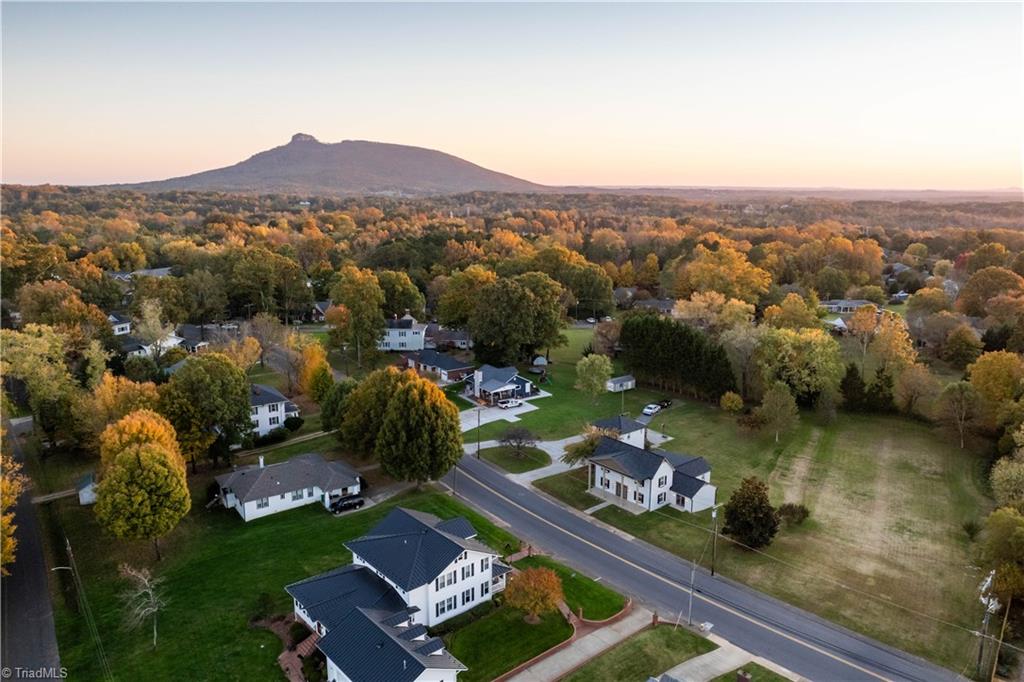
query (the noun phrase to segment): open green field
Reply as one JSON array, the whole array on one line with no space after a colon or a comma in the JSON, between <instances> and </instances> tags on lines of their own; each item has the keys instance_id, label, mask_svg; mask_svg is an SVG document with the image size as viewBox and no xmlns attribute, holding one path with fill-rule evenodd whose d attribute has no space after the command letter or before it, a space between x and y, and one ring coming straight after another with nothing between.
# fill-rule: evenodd
<instances>
[{"instance_id":1,"label":"open green field","mask_svg":"<svg viewBox=\"0 0 1024 682\"><path fill-rule=\"evenodd\" d=\"M624 596L594 580L546 556L530 556L515 562L515 566L520 569L543 567L555 571L561 580L565 601L571 611L579 616L581 609L583 618L591 620L602 620L612 617L624 608L626 600Z\"/></svg>"},{"instance_id":2,"label":"open green field","mask_svg":"<svg viewBox=\"0 0 1024 682\"><path fill-rule=\"evenodd\" d=\"M527 661L570 637L573 631L560 612L555 611L542 616L539 624L529 624L524 621L524 612L503 605L482 617L444 636L447 650L470 669L459 674L459 682L487 682Z\"/></svg>"},{"instance_id":3,"label":"open green field","mask_svg":"<svg viewBox=\"0 0 1024 682\"><path fill-rule=\"evenodd\" d=\"M481 458L511 473L521 473L543 467L551 464L551 457L542 450L532 447L524 449L522 456L515 455L511 449L503 446L485 448L480 451Z\"/></svg>"},{"instance_id":4,"label":"open green field","mask_svg":"<svg viewBox=\"0 0 1024 682\"><path fill-rule=\"evenodd\" d=\"M305 507L245 523L231 510L203 508L203 490L195 491L192 511L163 543L165 560L155 563L149 542L121 542L105 537L94 521L92 509L79 507L75 501L61 501L48 517L48 538L60 537L61 529L70 539L97 627L114 676L126 680L283 679L275 658L282 651L279 639L268 631L248 626L261 593L269 595L275 613L287 613L293 607L282 587L289 583L350 562L350 554L341 543L364 533L397 504L448 518L463 515L473 523L481 540L503 555L519 546L516 538L445 495L434 492L412 493L357 513L336 518L318 506ZM149 628L128 632L122 627L123 613L118 595L124 587L116 569L121 562L146 566L165 579L167 608L160 615L158 649L152 650ZM103 678L94 645L83 617L69 608L59 588L60 573L53 575L54 607L62 664L68 668L71 679L94 680ZM51 560L54 565L67 564L62 551Z\"/></svg>"},{"instance_id":5,"label":"open green field","mask_svg":"<svg viewBox=\"0 0 1024 682\"><path fill-rule=\"evenodd\" d=\"M563 682L601 682L638 681L659 676L671 668L689 659L716 649L716 645L707 639L694 635L683 627L675 628L669 625L661 625L637 633L591 661L568 677L564 678Z\"/></svg>"},{"instance_id":6,"label":"open green field","mask_svg":"<svg viewBox=\"0 0 1024 682\"><path fill-rule=\"evenodd\" d=\"M974 630L980 614L975 592L981 577L973 567L976 551L962 529L963 521L982 519L990 507L983 456L960 450L949 436L933 424L896 417L842 414L830 425L805 412L799 427L776 445L771 436L739 429L734 418L714 406L676 398L674 406L654 416L650 427L674 438L663 446L668 450L704 456L712 464L712 481L718 488L717 500L724 503L745 476L758 476L769 483L773 503L793 502L808 505L812 515L800 528L784 528L763 556L733 546L719 538L717 569L725 575L854 629L959 670L976 654L976 639L964 630L935 622L939 619ZM608 506L594 516L688 559L704 555L703 564L710 566L710 512L693 515L667 510L637 516ZM600 501L586 492L586 473L569 472L535 482L537 487L580 510ZM618 412L588 411L588 399L568 392L558 399L574 400L579 422ZM546 409L542 400L538 411L524 416L523 425L532 417L570 410ZM582 347L589 330L570 330L577 346ZM555 366L572 376L571 357ZM560 437L573 429L552 429Z\"/></svg>"},{"instance_id":7,"label":"open green field","mask_svg":"<svg viewBox=\"0 0 1024 682\"><path fill-rule=\"evenodd\" d=\"M710 682L735 682L737 673L741 671L748 672L751 676L751 682L787 682L788 678L779 675L755 663L751 662L738 669L712 679Z\"/></svg>"}]
</instances>

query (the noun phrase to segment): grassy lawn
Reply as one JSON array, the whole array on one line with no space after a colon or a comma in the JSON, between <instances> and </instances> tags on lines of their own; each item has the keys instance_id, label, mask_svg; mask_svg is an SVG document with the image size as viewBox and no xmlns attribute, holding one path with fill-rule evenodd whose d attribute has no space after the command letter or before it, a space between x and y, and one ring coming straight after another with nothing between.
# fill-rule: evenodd
<instances>
[{"instance_id":1,"label":"grassy lawn","mask_svg":"<svg viewBox=\"0 0 1024 682\"><path fill-rule=\"evenodd\" d=\"M576 509L585 510L599 504L601 500L587 491L587 468L577 469L534 481L533 485Z\"/></svg>"},{"instance_id":2,"label":"grassy lawn","mask_svg":"<svg viewBox=\"0 0 1024 682\"><path fill-rule=\"evenodd\" d=\"M174 680L191 679L226 679L279 680L283 677L275 661L282 647L274 634L247 625L261 593L269 595L276 613L289 613L292 604L283 589L286 584L350 562L351 556L341 543L364 533L397 504L425 511L447 518L463 515L473 523L481 540L502 553L518 546L518 540L444 494L427 491L409 494L367 510L336 518L314 505L245 523L230 510L202 508L202 490L197 490L192 511L163 543L165 559L154 563L151 546L144 542L119 542L106 537L96 525L91 508L80 508L75 501L63 501L53 509L48 528L51 539L65 531L71 542L94 617L113 672L118 679ZM118 596L124 585L116 570L121 562L148 566L165 580L167 606L160 616L158 649L152 650L149 629L123 630L123 611ZM62 661L73 679L100 679L102 675L93 643L83 618L70 608L61 593L58 574L52 574L55 614ZM67 563L62 553L51 560L55 566Z\"/></svg>"},{"instance_id":3,"label":"grassy lawn","mask_svg":"<svg viewBox=\"0 0 1024 682\"><path fill-rule=\"evenodd\" d=\"M598 582L575 571L545 556L533 556L514 562L517 568L545 567L555 571L561 579L566 603L572 611L578 615L581 609L584 618L591 620L604 620L620 612L625 605L625 597Z\"/></svg>"},{"instance_id":4,"label":"grassy lawn","mask_svg":"<svg viewBox=\"0 0 1024 682\"><path fill-rule=\"evenodd\" d=\"M460 395L465 386L464 382L458 382L444 387L444 391L449 400L452 402L462 411L473 408L474 404Z\"/></svg>"},{"instance_id":5,"label":"grassy lawn","mask_svg":"<svg viewBox=\"0 0 1024 682\"><path fill-rule=\"evenodd\" d=\"M751 674L751 682L787 682L788 679L771 671L755 663L748 663L741 668L712 679L710 682L735 682L737 673L741 670Z\"/></svg>"},{"instance_id":6,"label":"grassy lawn","mask_svg":"<svg viewBox=\"0 0 1024 682\"><path fill-rule=\"evenodd\" d=\"M601 682L638 681L658 676L681 662L716 649L716 645L708 640L697 636L682 628L674 628L668 625L662 625L636 634L591 661L567 678L563 682Z\"/></svg>"},{"instance_id":7,"label":"grassy lawn","mask_svg":"<svg viewBox=\"0 0 1024 682\"><path fill-rule=\"evenodd\" d=\"M558 611L543 616L539 624L533 625L525 623L523 612L507 606L503 606L445 636L444 640L450 653L465 664L470 670L459 675L460 682L482 682L493 679L570 637L573 630Z\"/></svg>"},{"instance_id":8,"label":"grassy lawn","mask_svg":"<svg viewBox=\"0 0 1024 682\"><path fill-rule=\"evenodd\" d=\"M261 368L258 363L249 369L248 376L249 380L253 383L264 384L283 392L287 383L286 377L282 374L271 369L269 365Z\"/></svg>"},{"instance_id":9,"label":"grassy lawn","mask_svg":"<svg viewBox=\"0 0 1024 682\"><path fill-rule=\"evenodd\" d=\"M511 473L521 473L543 467L551 464L551 457L541 449L532 447L524 449L522 456L516 456L511 449L503 446L487 448L480 450L480 457Z\"/></svg>"},{"instance_id":10,"label":"grassy lawn","mask_svg":"<svg viewBox=\"0 0 1024 682\"><path fill-rule=\"evenodd\" d=\"M986 498L983 459L959 449L931 425L899 418L841 414L832 425L823 425L805 413L800 426L778 446L769 437L738 430L732 418L709 406L683 402L656 417L653 426L675 438L664 447L675 451L703 455L711 462L719 501L725 502L744 476L757 476L769 483L773 503L791 502L807 504L812 516L800 527L782 530L766 553L788 563L784 565L719 540L717 569L725 575L873 637L959 670L969 661L976 643L971 635L863 595L858 590L972 629L979 613L975 592L980 576L971 566L975 551L960 526L965 520L981 518L992 503ZM670 509L636 516L609 506L594 516L688 559L702 553L711 524L709 511L690 516Z\"/></svg>"}]
</instances>

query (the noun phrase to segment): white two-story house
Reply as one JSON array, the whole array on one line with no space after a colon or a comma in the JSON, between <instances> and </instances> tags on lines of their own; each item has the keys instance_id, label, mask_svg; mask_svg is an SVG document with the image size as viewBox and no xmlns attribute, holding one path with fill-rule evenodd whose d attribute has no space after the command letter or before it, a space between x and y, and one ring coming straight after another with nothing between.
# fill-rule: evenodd
<instances>
[{"instance_id":1,"label":"white two-story house","mask_svg":"<svg viewBox=\"0 0 1024 682\"><path fill-rule=\"evenodd\" d=\"M688 512L697 512L715 506L716 487L710 483L710 466L704 458L639 447L619 439L603 436L588 462L590 491L603 499L607 499L632 512L639 513L669 506Z\"/></svg>"},{"instance_id":2,"label":"white two-story house","mask_svg":"<svg viewBox=\"0 0 1024 682\"><path fill-rule=\"evenodd\" d=\"M131 333L131 319L122 313L112 312L107 315L108 322L110 323L115 336L127 335Z\"/></svg>"},{"instance_id":3,"label":"white two-story house","mask_svg":"<svg viewBox=\"0 0 1024 682\"><path fill-rule=\"evenodd\" d=\"M262 384L250 384L250 417L254 435L263 436L275 429L283 427L286 418L299 415L299 408L276 389Z\"/></svg>"},{"instance_id":4,"label":"white two-story house","mask_svg":"<svg viewBox=\"0 0 1024 682\"><path fill-rule=\"evenodd\" d=\"M224 507L236 510L245 522L283 511L316 503L328 508L334 499L360 493L361 483L358 473L344 462L324 460L319 454L307 453L275 464L265 465L261 454L258 464L238 468L231 472L217 477L220 500Z\"/></svg>"},{"instance_id":5,"label":"white two-story house","mask_svg":"<svg viewBox=\"0 0 1024 682\"><path fill-rule=\"evenodd\" d=\"M591 425L611 434L620 441L641 449L646 447L647 425L623 415L593 421Z\"/></svg>"},{"instance_id":6,"label":"white two-story house","mask_svg":"<svg viewBox=\"0 0 1024 682\"><path fill-rule=\"evenodd\" d=\"M498 554L475 539L475 528L462 517L444 521L433 515L396 507L365 536L344 544L353 554L353 564L285 587L293 601L295 616L315 633L317 647L327 659L328 679L332 682L357 682L383 680L390 682L453 682L466 667L446 651L442 640L430 637L426 629L489 600L494 593L503 589L509 568L498 561Z\"/></svg>"},{"instance_id":7,"label":"white two-story house","mask_svg":"<svg viewBox=\"0 0 1024 682\"><path fill-rule=\"evenodd\" d=\"M387 320L383 336L378 341L378 350L385 351L419 351L424 350L427 324L418 322L408 313L400 318Z\"/></svg>"}]
</instances>

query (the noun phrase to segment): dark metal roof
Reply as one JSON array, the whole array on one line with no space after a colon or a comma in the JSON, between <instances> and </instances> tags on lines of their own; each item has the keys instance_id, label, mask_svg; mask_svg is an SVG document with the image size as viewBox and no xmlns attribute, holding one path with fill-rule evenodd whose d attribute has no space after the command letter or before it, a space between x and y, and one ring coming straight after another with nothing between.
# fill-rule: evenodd
<instances>
[{"instance_id":1,"label":"dark metal roof","mask_svg":"<svg viewBox=\"0 0 1024 682\"><path fill-rule=\"evenodd\" d=\"M325 461L319 454L307 453L292 458L283 462L264 466L252 465L217 477L216 481L221 488L230 490L243 503L250 501L312 487L317 487L324 491L329 491L356 485L358 481L358 473L344 462L338 461Z\"/></svg>"},{"instance_id":2,"label":"dark metal roof","mask_svg":"<svg viewBox=\"0 0 1024 682\"><path fill-rule=\"evenodd\" d=\"M623 415L600 419L592 422L593 426L603 429L611 429L616 431L621 434L628 434L646 428L646 425Z\"/></svg>"},{"instance_id":3,"label":"dark metal roof","mask_svg":"<svg viewBox=\"0 0 1024 682\"><path fill-rule=\"evenodd\" d=\"M492 578L496 578L507 573L509 573L512 569L508 566L496 560L492 562Z\"/></svg>"},{"instance_id":4,"label":"dark metal roof","mask_svg":"<svg viewBox=\"0 0 1024 682\"><path fill-rule=\"evenodd\" d=\"M312 620L320 622L328 629L332 629L354 609L360 607L397 611L406 607L405 603L391 586L366 566L348 565L286 586L285 591L303 606Z\"/></svg>"},{"instance_id":5,"label":"dark metal roof","mask_svg":"<svg viewBox=\"0 0 1024 682\"><path fill-rule=\"evenodd\" d=\"M277 390L267 385L254 383L250 385L250 406L261 406L276 403L287 402L287 398Z\"/></svg>"},{"instance_id":6,"label":"dark metal roof","mask_svg":"<svg viewBox=\"0 0 1024 682\"><path fill-rule=\"evenodd\" d=\"M461 537L466 530L450 521L446 523L433 515L402 508L395 508L365 536L345 543L346 547L384 575L403 590L410 591L433 580L466 550L495 554L491 549L471 538Z\"/></svg>"},{"instance_id":7,"label":"dark metal roof","mask_svg":"<svg viewBox=\"0 0 1024 682\"><path fill-rule=\"evenodd\" d=\"M703 486L707 485L704 481L676 470L673 475L672 482L670 489L672 491L692 499Z\"/></svg>"},{"instance_id":8,"label":"dark metal roof","mask_svg":"<svg viewBox=\"0 0 1024 682\"><path fill-rule=\"evenodd\" d=\"M451 371L461 369L470 369L474 367L473 363L461 360L447 354L427 349L411 355L417 363L425 365L429 367L435 367L447 371Z\"/></svg>"},{"instance_id":9,"label":"dark metal roof","mask_svg":"<svg viewBox=\"0 0 1024 682\"><path fill-rule=\"evenodd\" d=\"M437 530L452 534L464 539L476 538L477 532L470 522L463 517L457 517L443 521L436 526Z\"/></svg>"},{"instance_id":10,"label":"dark metal roof","mask_svg":"<svg viewBox=\"0 0 1024 682\"><path fill-rule=\"evenodd\" d=\"M145 349L146 346L137 338L128 334L120 335L116 338L120 343L122 352L127 353Z\"/></svg>"},{"instance_id":11,"label":"dark metal roof","mask_svg":"<svg viewBox=\"0 0 1024 682\"><path fill-rule=\"evenodd\" d=\"M317 647L353 682L411 682L417 679L428 669L465 671L467 667L443 649L443 643L436 639L410 640L401 636L409 627L401 625L394 626L383 623L393 614L384 611L356 607L339 624L318 641Z\"/></svg>"},{"instance_id":12,"label":"dark metal roof","mask_svg":"<svg viewBox=\"0 0 1024 682\"><path fill-rule=\"evenodd\" d=\"M640 481L652 479L663 461L667 461L674 471L692 478L710 472L710 465L703 457L680 454L658 449L652 450L642 449L603 435L591 459L596 463Z\"/></svg>"}]
</instances>

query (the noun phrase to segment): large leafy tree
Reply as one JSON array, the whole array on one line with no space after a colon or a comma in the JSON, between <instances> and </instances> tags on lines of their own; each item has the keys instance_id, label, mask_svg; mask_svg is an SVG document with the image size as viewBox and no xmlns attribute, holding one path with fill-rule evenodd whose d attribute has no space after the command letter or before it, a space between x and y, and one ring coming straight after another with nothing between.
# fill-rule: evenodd
<instances>
[{"instance_id":1,"label":"large leafy tree","mask_svg":"<svg viewBox=\"0 0 1024 682\"><path fill-rule=\"evenodd\" d=\"M159 411L170 421L177 433L183 454L192 464L193 473L199 458L208 453L212 444L220 437L227 443L236 442L251 429L249 398L249 383L243 371L224 355L217 353L204 353L191 358L181 367L161 389Z\"/></svg>"},{"instance_id":2,"label":"large leafy tree","mask_svg":"<svg viewBox=\"0 0 1024 682\"><path fill-rule=\"evenodd\" d=\"M321 424L323 429L328 431L340 428L345 414L344 402L347 397L359 385L354 379L346 378L333 384L327 392L320 404L321 410Z\"/></svg>"},{"instance_id":3,"label":"large leafy tree","mask_svg":"<svg viewBox=\"0 0 1024 682\"><path fill-rule=\"evenodd\" d=\"M990 266L981 269L973 274L961 290L956 305L963 314L982 317L986 314L985 307L987 302L992 298L1001 294L1019 292L1024 292L1024 278L1010 270L1002 267Z\"/></svg>"},{"instance_id":4,"label":"large leafy tree","mask_svg":"<svg viewBox=\"0 0 1024 682\"><path fill-rule=\"evenodd\" d=\"M519 361L535 346L534 319L537 307L533 295L515 280L504 278L485 286L478 294L477 305L468 324L473 337L476 356L484 361L500 365L509 365Z\"/></svg>"},{"instance_id":5,"label":"large leafy tree","mask_svg":"<svg viewBox=\"0 0 1024 682\"><path fill-rule=\"evenodd\" d=\"M192 506L184 470L177 461L175 455L157 443L131 444L116 455L105 471L98 485L95 512L100 525L117 538L134 540L143 539L152 541L157 559L161 558L159 540L176 527Z\"/></svg>"},{"instance_id":6,"label":"large leafy tree","mask_svg":"<svg viewBox=\"0 0 1024 682\"><path fill-rule=\"evenodd\" d=\"M1 455L0 460L0 575L9 575L7 565L14 562L17 548L17 539L13 536L16 529L14 509L18 498L23 493L28 482L25 476L21 475L21 464L6 455Z\"/></svg>"},{"instance_id":7,"label":"large leafy tree","mask_svg":"<svg viewBox=\"0 0 1024 682\"><path fill-rule=\"evenodd\" d=\"M735 298L751 303L757 303L761 296L767 293L772 280L770 273L750 263L745 254L723 243L719 243L718 248L712 250L701 244L696 247L692 258L681 265L677 274L676 287L676 296L683 298L689 297L694 291L716 291L730 298Z\"/></svg>"},{"instance_id":8,"label":"large leafy tree","mask_svg":"<svg viewBox=\"0 0 1024 682\"><path fill-rule=\"evenodd\" d=\"M596 354L591 354L580 359L576 365L576 388L595 400L607 390L606 383L611 378L612 370L611 360L606 355Z\"/></svg>"},{"instance_id":9,"label":"large leafy tree","mask_svg":"<svg viewBox=\"0 0 1024 682\"><path fill-rule=\"evenodd\" d=\"M561 580L556 572L547 567L530 567L511 576L504 593L504 598L507 604L524 612L526 623L539 624L541 614L557 610L564 597Z\"/></svg>"},{"instance_id":10,"label":"large leafy tree","mask_svg":"<svg viewBox=\"0 0 1024 682\"><path fill-rule=\"evenodd\" d=\"M761 405L757 408L757 415L763 422L768 430L774 433L775 443L779 442L780 434L788 431L795 427L799 420L799 411L795 401L787 385L781 382L777 382L766 391L763 397Z\"/></svg>"},{"instance_id":11,"label":"large leafy tree","mask_svg":"<svg viewBox=\"0 0 1024 682\"><path fill-rule=\"evenodd\" d=\"M131 446L149 443L154 443L162 447L173 460L178 464L182 471L185 469L175 431L169 421L150 409L141 409L129 413L106 427L99 437L99 448L101 471L106 471L119 454Z\"/></svg>"},{"instance_id":12,"label":"large leafy tree","mask_svg":"<svg viewBox=\"0 0 1024 682\"><path fill-rule=\"evenodd\" d=\"M896 373L916 362L917 354L903 318L891 312L883 312L869 346L868 351L877 361L880 368L887 372Z\"/></svg>"},{"instance_id":13,"label":"large leafy tree","mask_svg":"<svg viewBox=\"0 0 1024 682\"><path fill-rule=\"evenodd\" d=\"M448 279L444 290L439 299L437 307L437 317L439 322L447 326L457 328L463 328L467 326L476 308L478 297L483 289L497 280L496 274L480 265L471 265L465 269L455 273Z\"/></svg>"},{"instance_id":14,"label":"large leafy tree","mask_svg":"<svg viewBox=\"0 0 1024 682\"><path fill-rule=\"evenodd\" d=\"M861 358L860 369L862 373L865 368L865 363L869 347L873 338L878 324L877 311L876 307L872 305L865 305L858 308L846 323L849 334L856 340Z\"/></svg>"},{"instance_id":15,"label":"large leafy tree","mask_svg":"<svg viewBox=\"0 0 1024 682\"><path fill-rule=\"evenodd\" d=\"M744 478L739 488L733 492L724 509L725 523L723 529L724 533L733 537L746 546L756 549L769 545L778 531L779 519L777 512L770 502L767 484L755 477Z\"/></svg>"},{"instance_id":16,"label":"large leafy tree","mask_svg":"<svg viewBox=\"0 0 1024 682\"><path fill-rule=\"evenodd\" d=\"M993 351L982 355L967 368L971 384L989 412L994 416L995 411L1019 395L1024 387L1024 359L1018 354L1007 351Z\"/></svg>"},{"instance_id":17,"label":"large leafy tree","mask_svg":"<svg viewBox=\"0 0 1024 682\"><path fill-rule=\"evenodd\" d=\"M986 564L996 571L995 590L1002 599L1024 596L1024 517L1019 510L1012 507L1004 507L994 511L986 518L982 557Z\"/></svg>"},{"instance_id":18,"label":"large leafy tree","mask_svg":"<svg viewBox=\"0 0 1024 682\"><path fill-rule=\"evenodd\" d=\"M269 313L259 313L246 324L245 335L254 338L258 343L260 349L259 358L261 367L265 366L265 358L267 353L274 349L281 347L287 339L287 331L276 316Z\"/></svg>"},{"instance_id":19,"label":"large leafy tree","mask_svg":"<svg viewBox=\"0 0 1024 682\"><path fill-rule=\"evenodd\" d=\"M382 308L385 302L384 292L372 271L351 266L346 266L339 272L338 281L332 289L331 295L334 302L344 306L348 311L348 338L356 347L357 364L361 366L364 352L373 351L385 328L385 319Z\"/></svg>"},{"instance_id":20,"label":"large leafy tree","mask_svg":"<svg viewBox=\"0 0 1024 682\"><path fill-rule=\"evenodd\" d=\"M183 281L189 304L189 319L201 325L223 316L228 302L227 294L222 279L206 269L199 269L184 276ZM205 326L200 333L205 339Z\"/></svg>"},{"instance_id":21,"label":"large leafy tree","mask_svg":"<svg viewBox=\"0 0 1024 682\"><path fill-rule=\"evenodd\" d=\"M764 313L764 324L774 327L796 329L821 326L817 314L817 305L813 302L807 302L798 294L789 292L780 304L769 306Z\"/></svg>"},{"instance_id":22,"label":"large leafy tree","mask_svg":"<svg viewBox=\"0 0 1024 682\"><path fill-rule=\"evenodd\" d=\"M83 394L74 404L73 410L77 429L80 431L79 443L87 450L92 450L98 447L100 433L111 424L137 410L148 410L155 409L159 396L156 385L151 382L135 382L125 377L118 377L107 371L90 393Z\"/></svg>"},{"instance_id":23,"label":"large leafy tree","mask_svg":"<svg viewBox=\"0 0 1024 682\"><path fill-rule=\"evenodd\" d=\"M383 270L377 273L377 278L384 295L384 301L383 308L385 315L400 317L408 312L414 317L422 319L425 305L425 298L406 272Z\"/></svg>"},{"instance_id":24,"label":"large leafy tree","mask_svg":"<svg viewBox=\"0 0 1024 682\"><path fill-rule=\"evenodd\" d=\"M461 430L458 410L439 387L429 380L417 377L407 381L394 393L389 402L375 443L375 453L384 472L394 478L420 483L440 478L457 463L463 452Z\"/></svg>"},{"instance_id":25,"label":"large leafy tree","mask_svg":"<svg viewBox=\"0 0 1024 682\"><path fill-rule=\"evenodd\" d=\"M822 392L836 390L845 371L838 342L821 329L770 329L765 332L758 350L758 362L764 384L769 386L779 379L787 384L799 400L811 401Z\"/></svg>"},{"instance_id":26,"label":"large leafy tree","mask_svg":"<svg viewBox=\"0 0 1024 682\"><path fill-rule=\"evenodd\" d=\"M49 435L67 434L74 424L71 415L72 405L78 394L79 388L69 367L66 354L67 336L46 325L28 324L20 331L0 329L0 344L4 350L0 357L0 374L23 381L28 394L28 401L37 426Z\"/></svg>"},{"instance_id":27,"label":"large leafy tree","mask_svg":"<svg viewBox=\"0 0 1024 682\"><path fill-rule=\"evenodd\" d=\"M413 370L400 371L394 367L388 367L369 373L344 400L338 436L344 446L359 456L370 457L376 450L377 439L391 399L403 385L419 378Z\"/></svg>"}]
</instances>

